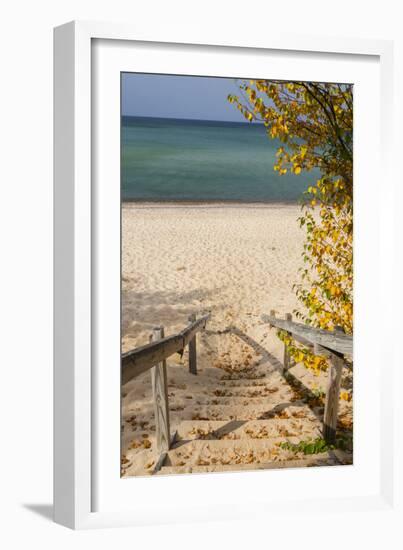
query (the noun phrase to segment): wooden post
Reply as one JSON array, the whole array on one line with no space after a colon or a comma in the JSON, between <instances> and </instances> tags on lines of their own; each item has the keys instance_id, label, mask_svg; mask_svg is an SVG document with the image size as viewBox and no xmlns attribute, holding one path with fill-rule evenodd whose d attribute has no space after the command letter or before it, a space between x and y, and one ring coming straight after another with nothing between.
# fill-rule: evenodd
<instances>
[{"instance_id":1,"label":"wooden post","mask_svg":"<svg viewBox=\"0 0 403 550\"><path fill-rule=\"evenodd\" d=\"M284 343L284 360L283 358L284 371L287 371L290 367L290 356L286 345ZM287 321L292 321L292 314L288 313L285 315ZM291 333L287 332L287 336L291 336Z\"/></svg>"},{"instance_id":2,"label":"wooden post","mask_svg":"<svg viewBox=\"0 0 403 550\"><path fill-rule=\"evenodd\" d=\"M196 334L189 343L189 372L195 375L197 375L197 365L196 344ZM192 322L196 321L196 316L195 314L191 314L188 318L189 321Z\"/></svg>"},{"instance_id":3,"label":"wooden post","mask_svg":"<svg viewBox=\"0 0 403 550\"><path fill-rule=\"evenodd\" d=\"M324 415L323 426L323 432L324 438L329 444L333 444L335 441L338 417L339 399L342 372L344 360L342 355L331 352L329 356L330 363L329 368ZM335 332L345 332L339 327L335 327Z\"/></svg>"},{"instance_id":4,"label":"wooden post","mask_svg":"<svg viewBox=\"0 0 403 550\"><path fill-rule=\"evenodd\" d=\"M155 416L156 434L156 441L157 453L161 454L168 451L170 446L170 424L169 417L168 394L166 363L165 359L151 369L152 390L153 390ZM164 337L164 327L156 327L153 329L152 340L154 341L159 340Z\"/></svg>"}]
</instances>

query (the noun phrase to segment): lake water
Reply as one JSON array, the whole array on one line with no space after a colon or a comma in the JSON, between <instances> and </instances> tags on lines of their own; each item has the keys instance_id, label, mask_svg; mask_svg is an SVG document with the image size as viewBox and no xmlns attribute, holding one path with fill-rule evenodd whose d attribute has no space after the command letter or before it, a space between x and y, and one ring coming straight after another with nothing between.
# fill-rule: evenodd
<instances>
[{"instance_id":1,"label":"lake water","mask_svg":"<svg viewBox=\"0 0 403 550\"><path fill-rule=\"evenodd\" d=\"M280 176L273 169L276 151L280 143L268 138L263 125L244 123L146 118L123 116L122 121L122 199L138 201L227 201L254 202L297 202L303 192L315 179L317 175L313 173L296 176L292 174Z\"/></svg>"}]
</instances>

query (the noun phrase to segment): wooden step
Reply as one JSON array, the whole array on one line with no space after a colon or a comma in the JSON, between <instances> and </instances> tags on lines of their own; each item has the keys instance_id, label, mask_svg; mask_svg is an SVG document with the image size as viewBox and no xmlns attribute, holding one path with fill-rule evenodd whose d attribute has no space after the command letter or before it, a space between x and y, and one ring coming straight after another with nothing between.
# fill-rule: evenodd
<instances>
[{"instance_id":1,"label":"wooden step","mask_svg":"<svg viewBox=\"0 0 403 550\"><path fill-rule=\"evenodd\" d=\"M238 420L269 419L274 416L290 415L290 417L298 412L303 411L307 418L311 419L315 419L316 417L306 404L301 401L290 402L288 401L278 403L278 399L276 400L254 405L250 404L246 406L242 405L236 408L233 403L230 405L213 405L187 406L186 404L178 406L170 406L171 419L171 423L178 425L184 420L208 420L212 421L225 420Z\"/></svg>"},{"instance_id":2,"label":"wooden step","mask_svg":"<svg viewBox=\"0 0 403 550\"><path fill-rule=\"evenodd\" d=\"M289 385L283 384L266 384L263 386L252 386L248 385L242 386L221 386L210 390L205 394L214 397L233 397L256 398L265 398L271 395L277 395L281 392L291 391Z\"/></svg>"},{"instance_id":3,"label":"wooden step","mask_svg":"<svg viewBox=\"0 0 403 550\"><path fill-rule=\"evenodd\" d=\"M234 377L227 379L228 378L221 379L217 381L217 385L228 387L241 387L246 386L255 387L272 386L283 383L284 385L284 378L280 375L272 374L256 378L252 378L240 377L241 378Z\"/></svg>"},{"instance_id":4,"label":"wooden step","mask_svg":"<svg viewBox=\"0 0 403 550\"><path fill-rule=\"evenodd\" d=\"M285 460L275 460L268 462L245 464L218 464L200 465L164 466L157 472L157 475L163 475L216 472L229 472L255 470L282 469L289 468L349 465L353 464L352 454L336 450L295 459Z\"/></svg>"},{"instance_id":5,"label":"wooden step","mask_svg":"<svg viewBox=\"0 0 403 550\"><path fill-rule=\"evenodd\" d=\"M314 418L307 426L304 418L305 426L302 425L301 419L295 418L290 419L253 420L247 421L243 420L221 421L199 421L191 420L181 422L177 428L177 441L182 440L187 441L197 439L208 440L227 439L231 440L240 439L263 439L299 435L305 433L308 437L312 437L312 430L316 430L318 438L320 435L321 423Z\"/></svg>"},{"instance_id":6,"label":"wooden step","mask_svg":"<svg viewBox=\"0 0 403 550\"><path fill-rule=\"evenodd\" d=\"M284 384L284 379L277 378L275 379L269 376L265 376L265 377L253 379L249 378L238 378L219 380L216 385L217 387L232 388L242 388L246 387L255 388L270 387L275 386L279 384Z\"/></svg>"},{"instance_id":7,"label":"wooden step","mask_svg":"<svg viewBox=\"0 0 403 550\"><path fill-rule=\"evenodd\" d=\"M183 398L196 399L202 397L214 398L221 397L243 397L247 398L268 397L271 395L279 395L279 393L292 392L292 390L288 384L281 383L277 384L266 384L261 386L241 385L234 386L206 385L201 388L197 388L192 391L189 389L185 389L170 387L168 393L172 396Z\"/></svg>"},{"instance_id":8,"label":"wooden step","mask_svg":"<svg viewBox=\"0 0 403 550\"><path fill-rule=\"evenodd\" d=\"M181 397L176 397L175 402L172 406L175 410L176 407L193 407L197 406L204 407L217 405L222 406L229 406L238 407L249 406L253 407L258 405L262 405L270 408L282 401L282 402L289 401L294 395L290 392L285 392L283 391L281 395L271 394L259 397L228 396L206 395L196 395L183 398Z\"/></svg>"},{"instance_id":9,"label":"wooden step","mask_svg":"<svg viewBox=\"0 0 403 550\"><path fill-rule=\"evenodd\" d=\"M262 463L271 462L279 458L290 459L295 457L295 453L283 449L279 446L281 442L288 441L296 445L305 438L300 434L294 436L265 439L214 440L199 440L179 441L168 451L166 459L163 464L165 466L183 466L187 465L192 466L240 464Z\"/></svg>"}]
</instances>

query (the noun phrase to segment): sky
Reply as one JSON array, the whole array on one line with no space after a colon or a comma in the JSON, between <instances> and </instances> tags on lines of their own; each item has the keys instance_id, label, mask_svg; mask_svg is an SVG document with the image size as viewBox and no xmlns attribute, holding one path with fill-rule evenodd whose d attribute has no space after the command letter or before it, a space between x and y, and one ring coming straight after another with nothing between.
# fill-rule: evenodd
<instances>
[{"instance_id":1,"label":"sky","mask_svg":"<svg viewBox=\"0 0 403 550\"><path fill-rule=\"evenodd\" d=\"M160 75L129 73L122 73L122 115L210 120L244 122L246 121L234 104L230 104L227 100L228 94L239 95L239 88L234 79L226 78Z\"/></svg>"}]
</instances>

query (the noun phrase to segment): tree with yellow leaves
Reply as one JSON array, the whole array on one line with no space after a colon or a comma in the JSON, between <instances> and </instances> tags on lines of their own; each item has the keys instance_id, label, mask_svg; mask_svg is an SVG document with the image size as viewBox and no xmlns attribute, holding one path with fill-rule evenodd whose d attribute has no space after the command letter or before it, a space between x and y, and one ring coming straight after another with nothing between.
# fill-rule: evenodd
<instances>
[{"instance_id":1,"label":"tree with yellow leaves","mask_svg":"<svg viewBox=\"0 0 403 550\"><path fill-rule=\"evenodd\" d=\"M315 327L330 330L339 325L350 335L353 330L353 91L351 85L326 83L273 81L269 80L251 80L240 84L241 97L230 95L227 99L236 106L248 121L259 121L265 125L269 137L280 141L274 170L283 175L289 171L297 175L304 171L319 170L321 176L306 190L299 222L306 230L306 239L303 252L304 265L301 269L301 281L293 287L305 310L295 312L298 317ZM326 368L326 359L312 354L309 349L299 346L285 334L279 332L295 361L304 361L306 366L316 371Z\"/></svg>"}]
</instances>

